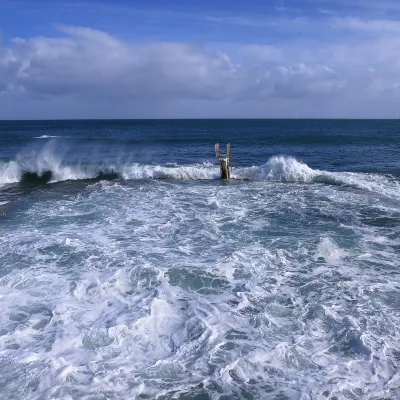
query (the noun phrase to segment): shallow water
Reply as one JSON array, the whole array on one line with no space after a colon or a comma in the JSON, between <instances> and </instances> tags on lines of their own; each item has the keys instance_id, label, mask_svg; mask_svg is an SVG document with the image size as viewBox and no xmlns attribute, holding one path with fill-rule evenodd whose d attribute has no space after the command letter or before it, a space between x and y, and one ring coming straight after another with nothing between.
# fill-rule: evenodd
<instances>
[{"instance_id":1,"label":"shallow water","mask_svg":"<svg viewBox=\"0 0 400 400\"><path fill-rule=\"evenodd\" d=\"M378 121L366 121L360 133L345 121L318 121L306 122L243 121L207 122L163 122L165 131L159 132L161 122L127 123L121 139L117 122L92 122L88 133L65 122L56 128L37 129L39 123L7 125L1 136L4 147L0 169L0 257L0 395L8 399L276 399L392 399L400 397L400 214L399 157L390 156L390 149L398 156L400 142L395 120L385 132L387 148L375 148L375 163L366 167L365 146L377 147L372 137ZM235 181L218 181L218 167L213 160L212 144L221 138L232 142ZM78 135L95 136L96 125L100 136L91 155L84 151ZM26 170L39 176L50 170L53 176L48 183L31 180L20 182ZM150 132L138 151L137 124ZM248 131L247 142L241 149L233 139L242 140ZM268 155L268 143L282 150ZM353 162L334 167L341 157ZM185 142L192 140L192 146L181 154ZM226 136L229 129L236 126L233 138ZM148 154L156 154L154 163L146 160ZM172 132L178 128L179 144ZM239 162L239 151L247 154ZM353 146L353 158L346 153ZM209 146L211 156L203 156ZM320 146L320 158L314 147Z\"/></svg>"}]
</instances>

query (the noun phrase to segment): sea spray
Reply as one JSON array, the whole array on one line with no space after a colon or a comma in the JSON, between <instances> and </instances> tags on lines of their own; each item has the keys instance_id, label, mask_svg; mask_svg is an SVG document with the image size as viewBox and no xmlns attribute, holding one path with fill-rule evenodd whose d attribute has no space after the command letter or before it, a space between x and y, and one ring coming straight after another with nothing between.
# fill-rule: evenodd
<instances>
[{"instance_id":1,"label":"sea spray","mask_svg":"<svg viewBox=\"0 0 400 400\"><path fill-rule=\"evenodd\" d=\"M88 163L79 160L73 164L64 161L66 149L60 151L58 145L51 141L38 150L32 149L24 151L17 155L16 160L0 163L0 186L25 181L31 176L42 183L87 179L102 179L106 180L121 179L127 180L158 179L193 180L211 180L220 179L219 166L208 162L185 165L170 163L163 165L141 164L134 162L100 162ZM315 183L351 187L378 193L393 198L400 198L400 182L395 178L390 176L377 174L345 172L334 172L312 169L306 164L292 157L284 156L273 156L266 163L259 166L243 167L232 167L232 179L252 181Z\"/></svg>"},{"instance_id":2,"label":"sea spray","mask_svg":"<svg viewBox=\"0 0 400 400\"><path fill-rule=\"evenodd\" d=\"M260 166L254 166L246 168L240 168L234 169L233 177L253 180L280 181L288 182L286 181L311 182L320 172L312 169L305 164L292 157L280 156L274 156L269 159L267 163Z\"/></svg>"}]
</instances>

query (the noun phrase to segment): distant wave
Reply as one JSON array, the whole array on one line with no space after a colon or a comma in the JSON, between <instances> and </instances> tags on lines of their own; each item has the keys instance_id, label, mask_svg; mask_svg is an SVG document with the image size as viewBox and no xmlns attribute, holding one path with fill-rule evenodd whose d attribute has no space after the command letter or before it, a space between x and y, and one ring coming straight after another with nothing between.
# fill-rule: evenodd
<instances>
[{"instance_id":1,"label":"distant wave","mask_svg":"<svg viewBox=\"0 0 400 400\"><path fill-rule=\"evenodd\" d=\"M36 139L42 139L57 138L61 136L49 135L41 135L43 136L33 137Z\"/></svg>"},{"instance_id":2,"label":"distant wave","mask_svg":"<svg viewBox=\"0 0 400 400\"><path fill-rule=\"evenodd\" d=\"M50 149L46 149L27 160L21 159L0 163L0 187L10 183L39 184L70 180L86 180L90 179L107 180L121 179L126 180L166 179L189 180L208 180L219 179L219 165L209 163L186 165L169 164L165 165L149 165L134 163L116 164L81 164L71 165L64 163L62 159ZM400 198L400 185L399 181L387 175L345 172L332 172L314 169L292 157L282 156L273 156L265 164L258 166L232 168L232 178L255 181L294 182L314 183L343 186L349 186L382 194L386 196L398 199Z\"/></svg>"}]
</instances>

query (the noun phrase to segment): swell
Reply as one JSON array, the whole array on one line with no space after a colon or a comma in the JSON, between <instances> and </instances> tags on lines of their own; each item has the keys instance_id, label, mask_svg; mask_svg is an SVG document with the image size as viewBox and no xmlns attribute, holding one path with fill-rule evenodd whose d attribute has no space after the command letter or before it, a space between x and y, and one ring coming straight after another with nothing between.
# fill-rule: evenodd
<instances>
[{"instance_id":1,"label":"swell","mask_svg":"<svg viewBox=\"0 0 400 400\"><path fill-rule=\"evenodd\" d=\"M26 171L22 173L21 178L19 182L24 185L41 185L46 184L53 181L53 172L50 170L45 170L40 173L36 172L32 172ZM97 175L92 178L86 178L93 180L105 180L110 181L115 180L120 178L117 172L112 170L108 171L102 171L100 170Z\"/></svg>"},{"instance_id":2,"label":"swell","mask_svg":"<svg viewBox=\"0 0 400 400\"><path fill-rule=\"evenodd\" d=\"M129 180L167 179L182 180L211 180L219 178L219 165L207 163L186 165L169 164L156 165L133 163L90 164L80 163L70 165L54 154L40 154L35 159L28 161L15 160L0 163L0 186L12 183L46 184L46 183L70 180L85 180L89 179L110 180L118 179ZM396 199L400 199L400 181L393 176L373 173L339 172L332 172L314 169L292 157L282 156L274 156L264 164L257 166L232 168L232 178L237 179L255 181L286 182L296 182L342 186L346 186L378 193Z\"/></svg>"},{"instance_id":3,"label":"swell","mask_svg":"<svg viewBox=\"0 0 400 400\"><path fill-rule=\"evenodd\" d=\"M72 142L76 142L77 145L84 144L91 144L95 143L97 144L116 145L120 144L125 145L137 145L154 144L159 145L182 144L186 145L203 144L208 144L215 145L215 139L202 137L187 137L183 138L178 136L174 138L158 137L144 137L130 138L126 137L104 136L59 136L43 135L33 137L33 139L57 139L61 141L67 140Z\"/></svg>"},{"instance_id":4,"label":"swell","mask_svg":"<svg viewBox=\"0 0 400 400\"><path fill-rule=\"evenodd\" d=\"M216 139L212 137L207 137L200 135L194 136L158 137L151 137L144 135L141 138L139 133L139 137L134 138L130 137L124 137L111 135L107 136L86 136L78 135L74 136L64 135L40 135L31 137L34 139L54 139L74 141L79 144L92 143L121 144L161 144L159 145L168 144L215 144ZM268 138L262 137L257 138L258 145L272 146L281 144L296 146L300 145L315 146L324 146L331 145L343 146L344 135L340 134L332 135L300 135L296 134L285 137L270 135ZM362 137L362 139L356 136L345 136L346 144L348 146L380 145L382 143L375 137ZM397 144L397 139L388 137L385 141L386 145L392 143ZM26 140L26 138L21 138L21 140Z\"/></svg>"}]
</instances>

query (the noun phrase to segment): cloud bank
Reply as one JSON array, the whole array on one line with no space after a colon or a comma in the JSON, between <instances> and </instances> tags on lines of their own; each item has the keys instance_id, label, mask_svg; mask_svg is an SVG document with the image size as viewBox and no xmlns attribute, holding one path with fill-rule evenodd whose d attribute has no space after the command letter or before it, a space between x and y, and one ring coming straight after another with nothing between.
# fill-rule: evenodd
<instances>
[{"instance_id":1,"label":"cloud bank","mask_svg":"<svg viewBox=\"0 0 400 400\"><path fill-rule=\"evenodd\" d=\"M0 45L0 119L27 118L86 118L231 117L398 117L400 94L400 61L397 56L400 49L400 37L395 37L399 24L382 20L370 21L348 18L331 22L332 30L348 30L375 35L366 37L353 37L327 44L316 39L305 42L294 40L278 46L253 44L231 45L203 45L180 42L139 42L124 40L104 32L83 27L63 26L59 28L61 34L56 37L16 38L9 44Z\"/></svg>"}]
</instances>

